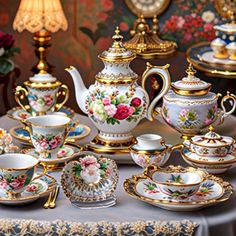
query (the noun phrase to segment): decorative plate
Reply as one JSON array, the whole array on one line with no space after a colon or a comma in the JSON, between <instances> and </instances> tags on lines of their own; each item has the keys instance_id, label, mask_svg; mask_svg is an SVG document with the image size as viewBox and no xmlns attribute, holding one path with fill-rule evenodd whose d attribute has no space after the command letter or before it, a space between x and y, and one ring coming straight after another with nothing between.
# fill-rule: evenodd
<instances>
[{"instance_id":1,"label":"decorative plate","mask_svg":"<svg viewBox=\"0 0 236 236\"><path fill-rule=\"evenodd\" d=\"M191 64L192 63L195 68L204 72L209 76L214 77L236 78L236 72L235 65L226 65L207 62L203 60L202 55L203 55L208 52L211 52L212 50L210 47L210 43L203 42L205 43L199 43L194 45L187 50L187 57Z\"/></svg>"},{"instance_id":2,"label":"decorative plate","mask_svg":"<svg viewBox=\"0 0 236 236\"><path fill-rule=\"evenodd\" d=\"M151 18L156 15L157 16L164 12L167 8L170 2L170 0L144 0L146 1L140 0L125 0L125 2L130 11L136 15L137 16L143 15L146 18Z\"/></svg>"},{"instance_id":3,"label":"decorative plate","mask_svg":"<svg viewBox=\"0 0 236 236\"><path fill-rule=\"evenodd\" d=\"M208 177L202 184L198 192L194 195L188 198L183 199L179 199L175 196L170 196L165 194L161 192L157 184L147 177L143 175L137 175L139 176L134 176L130 179L126 179L123 186L126 192L132 197L145 202L159 207L165 209L173 211L191 211L214 205L218 203L223 202L229 199L233 192L233 188L231 184L227 182L220 178L210 175Z\"/></svg>"},{"instance_id":4,"label":"decorative plate","mask_svg":"<svg viewBox=\"0 0 236 236\"><path fill-rule=\"evenodd\" d=\"M39 159L40 162L46 165L54 165L56 164L68 162L70 160L78 156L81 150L79 147L72 144L66 144L58 151L56 156L52 156L49 158L44 158L40 157L38 153L36 152L34 148L27 149L23 149L22 152L23 153L31 155Z\"/></svg>"},{"instance_id":5,"label":"decorative plate","mask_svg":"<svg viewBox=\"0 0 236 236\"><path fill-rule=\"evenodd\" d=\"M27 112L23 109L20 107L15 107L13 108L7 112L7 116L12 119L20 121L28 118L31 117L31 114ZM66 114L67 116L72 118L74 115L74 110L68 107L65 106L61 108L58 112L62 112Z\"/></svg>"},{"instance_id":6,"label":"decorative plate","mask_svg":"<svg viewBox=\"0 0 236 236\"><path fill-rule=\"evenodd\" d=\"M65 194L69 199L74 206L81 208L102 208L111 206L116 204L116 198L114 194L118 181L118 171L117 166L114 160L109 159L105 158L97 158L88 154L87 156L83 156L77 161L73 161L68 163L63 169L61 177L61 185L63 189Z\"/></svg>"},{"instance_id":7,"label":"decorative plate","mask_svg":"<svg viewBox=\"0 0 236 236\"><path fill-rule=\"evenodd\" d=\"M1 204L10 205L17 205L15 206L27 204L32 202L43 196L47 195L49 193L55 188L56 184L56 180L52 177L46 174L39 179L37 179L32 182L27 186L26 190L22 192L20 196L14 199L8 199L5 193L0 189L0 202Z\"/></svg>"},{"instance_id":8,"label":"decorative plate","mask_svg":"<svg viewBox=\"0 0 236 236\"><path fill-rule=\"evenodd\" d=\"M66 141L72 143L85 137L89 135L91 131L91 129L87 126L82 124L78 124L74 130L69 132L68 139L67 137ZM15 126L10 129L10 133L13 137L21 142L25 143L29 143L30 141L30 135L28 131L23 128L25 127L19 126Z\"/></svg>"}]
</instances>

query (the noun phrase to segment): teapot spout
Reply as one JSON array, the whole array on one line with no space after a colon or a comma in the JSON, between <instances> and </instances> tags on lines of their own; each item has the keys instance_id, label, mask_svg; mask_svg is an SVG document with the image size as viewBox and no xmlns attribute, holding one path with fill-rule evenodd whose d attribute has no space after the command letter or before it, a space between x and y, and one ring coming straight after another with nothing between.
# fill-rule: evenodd
<instances>
[{"instance_id":1,"label":"teapot spout","mask_svg":"<svg viewBox=\"0 0 236 236\"><path fill-rule=\"evenodd\" d=\"M85 86L81 76L78 70L73 66L69 66L69 67L65 69L68 73L69 72L73 80L75 89L75 94L77 103L81 110L85 113L87 113L86 109L85 108L85 101L88 90L87 89Z\"/></svg>"}]
</instances>

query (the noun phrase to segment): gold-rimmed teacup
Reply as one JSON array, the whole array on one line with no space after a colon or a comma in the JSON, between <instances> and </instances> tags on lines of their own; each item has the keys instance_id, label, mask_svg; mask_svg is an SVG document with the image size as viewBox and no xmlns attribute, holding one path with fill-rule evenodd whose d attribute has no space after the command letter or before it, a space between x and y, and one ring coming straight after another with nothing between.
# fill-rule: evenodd
<instances>
[{"instance_id":1,"label":"gold-rimmed teacup","mask_svg":"<svg viewBox=\"0 0 236 236\"><path fill-rule=\"evenodd\" d=\"M32 181L37 179L41 177L46 174L46 170L44 167L44 172L39 175L35 177L34 178L35 171L36 173L36 168L39 162L38 159L30 155L19 153L7 153L9 154L4 154L0 155L0 189L10 198L15 198L26 189L26 188Z\"/></svg>"},{"instance_id":2,"label":"gold-rimmed teacup","mask_svg":"<svg viewBox=\"0 0 236 236\"><path fill-rule=\"evenodd\" d=\"M71 121L70 117L59 115L46 115L42 116L37 116L28 118L24 122L30 134L32 144L41 157L46 158L50 158L55 155L64 144L70 130L71 130L75 127L70 127Z\"/></svg>"}]
</instances>

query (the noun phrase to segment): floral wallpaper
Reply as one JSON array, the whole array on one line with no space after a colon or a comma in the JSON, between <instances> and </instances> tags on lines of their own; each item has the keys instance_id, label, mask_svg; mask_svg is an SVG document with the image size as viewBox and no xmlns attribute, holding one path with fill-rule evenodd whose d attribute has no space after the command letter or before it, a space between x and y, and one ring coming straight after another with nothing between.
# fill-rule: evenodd
<instances>
[{"instance_id":1,"label":"floral wallpaper","mask_svg":"<svg viewBox=\"0 0 236 236\"><path fill-rule=\"evenodd\" d=\"M94 75L102 68L103 64L97 57L99 53L108 48L111 43L111 37L114 33L115 26L119 25L125 39L129 39L129 31L132 27L133 23L136 18L129 10L123 0L62 0L63 8L68 21L69 26L66 32L60 31L52 35L53 39L48 57L48 61L55 66L55 70L54 75L63 82L70 86L71 92L69 103L73 107L75 107L75 100L73 90L74 90L72 81L64 68L70 65L76 66L82 75L87 86L94 81ZM214 37L214 33L213 25L219 22L219 17L215 9L213 0L172 0L167 10L159 18L160 33L162 38L177 41L179 52L185 52L188 47L200 41L211 41ZM20 1L12 0L0 0L0 31L14 34L16 46L21 48L21 54L15 57L15 61L22 70L22 75L18 82L21 83L31 76L30 68L35 64L34 50L32 44L32 34L25 31L21 33L13 31L12 24Z\"/></svg>"}]
</instances>

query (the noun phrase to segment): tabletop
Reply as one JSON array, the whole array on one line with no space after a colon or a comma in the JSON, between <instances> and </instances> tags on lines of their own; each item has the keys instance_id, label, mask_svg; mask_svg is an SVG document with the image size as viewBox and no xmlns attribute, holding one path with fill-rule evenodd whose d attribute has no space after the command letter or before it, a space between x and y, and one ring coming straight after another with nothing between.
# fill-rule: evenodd
<instances>
[{"instance_id":1,"label":"tabletop","mask_svg":"<svg viewBox=\"0 0 236 236\"><path fill-rule=\"evenodd\" d=\"M123 189L122 185L125 179L130 177L134 174L141 173L142 169L137 166L129 164L118 165L120 177L116 193L118 203L114 206L109 208L89 210L82 210L74 207L65 196L62 190L60 191L56 208L52 210L47 210L42 207L47 198L38 199L34 204L26 206L12 207L0 205L1 218L20 219L24 219L47 220L51 221L56 219L80 222L95 222L104 220L114 222L130 222L140 220L161 220L165 221L174 220L182 220L186 219L198 223L199 225L194 235L224 235L231 236L236 234L236 213L235 194L225 203L214 206L193 212L175 212L164 210L134 199L128 196ZM144 119L134 131L134 136L144 133L156 133L161 135L168 143L175 144L180 142L179 134L159 120L152 123ZM226 119L225 123L215 130L223 135L229 135L236 138L236 130L234 126L236 123L236 117L231 116ZM85 124L91 127L91 134L84 139L77 142L81 145L84 145L96 135L97 131L90 120L84 116L76 114L81 123ZM19 123L4 116L0 117L0 126L8 130ZM225 180L230 182L236 189L236 168L230 170L222 176ZM186 166L179 153L175 152L170 158L167 164L181 165ZM60 172L49 173L60 182Z\"/></svg>"}]
</instances>

